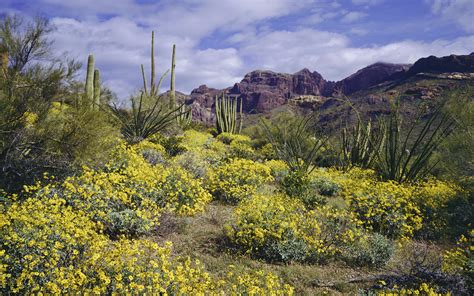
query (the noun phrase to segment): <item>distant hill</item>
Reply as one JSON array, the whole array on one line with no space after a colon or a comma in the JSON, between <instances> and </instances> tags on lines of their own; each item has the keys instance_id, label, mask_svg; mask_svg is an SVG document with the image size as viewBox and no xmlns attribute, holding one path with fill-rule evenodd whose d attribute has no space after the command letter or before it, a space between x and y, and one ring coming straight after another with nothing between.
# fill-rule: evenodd
<instances>
[{"instance_id":1,"label":"distant hill","mask_svg":"<svg viewBox=\"0 0 474 296\"><path fill-rule=\"evenodd\" d=\"M473 84L474 78L474 52L469 55L452 55L444 57L436 57L432 56L420 59L412 65L407 64L375 63L359 70L348 77L336 82L326 80L316 71L312 72L306 68L292 74L275 72L266 70L256 70L246 74L240 82L224 89L217 89L202 85L192 91L190 95L180 94L179 98L193 107L193 118L209 125L215 121L213 112L215 96L224 93L228 96L242 99L244 112L248 114L270 114L274 109L288 104L302 108L303 111L318 110L325 116L324 122L334 121L334 117L341 117L341 101L336 98L342 95L348 97L351 102L368 112L367 116L373 116L385 112L388 105L388 97L397 93L403 97L405 101L412 101L413 105L422 105L442 94L444 90L456 88L464 84Z\"/></svg>"}]
</instances>

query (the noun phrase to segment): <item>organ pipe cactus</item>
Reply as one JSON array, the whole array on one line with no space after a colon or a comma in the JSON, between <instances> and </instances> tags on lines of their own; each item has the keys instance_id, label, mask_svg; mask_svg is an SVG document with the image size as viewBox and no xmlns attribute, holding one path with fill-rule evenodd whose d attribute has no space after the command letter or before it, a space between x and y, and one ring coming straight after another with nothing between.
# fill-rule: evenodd
<instances>
[{"instance_id":1,"label":"organ pipe cactus","mask_svg":"<svg viewBox=\"0 0 474 296\"><path fill-rule=\"evenodd\" d=\"M220 99L216 95L215 104L216 126L219 134L224 132L231 133L240 133L242 129L243 117L243 108L242 99L239 100L227 97L222 92L222 96ZM238 106L240 105L238 113L237 110Z\"/></svg>"}]
</instances>

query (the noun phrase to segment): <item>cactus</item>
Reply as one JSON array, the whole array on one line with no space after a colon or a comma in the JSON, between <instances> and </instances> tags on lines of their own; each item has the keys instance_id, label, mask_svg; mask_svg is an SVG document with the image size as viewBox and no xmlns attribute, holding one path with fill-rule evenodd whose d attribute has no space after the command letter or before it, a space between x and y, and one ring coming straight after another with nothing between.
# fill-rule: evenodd
<instances>
[{"instance_id":1,"label":"cactus","mask_svg":"<svg viewBox=\"0 0 474 296\"><path fill-rule=\"evenodd\" d=\"M94 74L94 86L93 84L94 92L94 108L98 110L100 106L100 97L101 93L100 84L100 71L97 69L95 69Z\"/></svg>"},{"instance_id":2,"label":"cactus","mask_svg":"<svg viewBox=\"0 0 474 296\"><path fill-rule=\"evenodd\" d=\"M453 130L455 126L455 120L448 114L443 111L444 102L431 114L424 124L421 124L420 118L414 123L410 123L411 126L406 134L401 135L402 125L402 120L399 108L399 99L393 105L390 115L380 122L380 129L386 139L381 148L380 154L377 158L378 162L377 167L382 177L389 180L393 180L399 183L408 182L414 182L427 176L433 169L437 163L431 164L430 161L435 151L450 134Z\"/></svg>"},{"instance_id":3,"label":"cactus","mask_svg":"<svg viewBox=\"0 0 474 296\"><path fill-rule=\"evenodd\" d=\"M94 57L91 53L88 57L87 72L85 89L86 97L87 102L89 103L93 102L94 92L94 87L93 83L94 79Z\"/></svg>"},{"instance_id":4,"label":"cactus","mask_svg":"<svg viewBox=\"0 0 474 296\"><path fill-rule=\"evenodd\" d=\"M87 70L85 90L86 102L88 104L90 104L93 109L98 109L100 104L100 73L98 69L94 69L94 57L91 53L88 58Z\"/></svg>"},{"instance_id":5,"label":"cactus","mask_svg":"<svg viewBox=\"0 0 474 296\"><path fill-rule=\"evenodd\" d=\"M176 103L175 82L175 68L176 64L175 63L176 50L176 46L175 44L173 45L172 56L171 70L170 89L170 105L175 107Z\"/></svg>"},{"instance_id":6,"label":"cactus","mask_svg":"<svg viewBox=\"0 0 474 296\"><path fill-rule=\"evenodd\" d=\"M171 69L170 90L169 94L170 98L170 108L174 108L177 107L176 97L175 82L175 69L176 65L175 61L176 57L176 46L177 45L173 44L172 55ZM192 121L192 108L188 108L183 104L181 104L177 112L177 116L176 118L177 122L180 126L184 128L190 125Z\"/></svg>"},{"instance_id":7,"label":"cactus","mask_svg":"<svg viewBox=\"0 0 474 296\"><path fill-rule=\"evenodd\" d=\"M243 103L241 98L240 102L236 99L227 98L223 92L220 100L216 95L215 104L216 126L219 134L224 132L233 133L240 133L242 128L243 118ZM238 104L240 106L239 113L237 110ZM237 112L239 115L237 120Z\"/></svg>"}]
</instances>

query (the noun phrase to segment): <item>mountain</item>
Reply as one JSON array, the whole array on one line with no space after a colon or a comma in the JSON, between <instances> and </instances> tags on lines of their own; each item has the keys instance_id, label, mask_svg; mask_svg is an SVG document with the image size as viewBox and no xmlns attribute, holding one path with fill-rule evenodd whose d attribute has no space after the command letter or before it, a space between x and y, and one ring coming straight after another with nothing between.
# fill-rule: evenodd
<instances>
[{"instance_id":1,"label":"mountain","mask_svg":"<svg viewBox=\"0 0 474 296\"><path fill-rule=\"evenodd\" d=\"M452 55L444 57L436 57L432 56L420 59L412 65L405 64L375 63L359 70L355 73L337 82L327 81L316 71L312 72L306 68L292 74L275 72L267 70L258 70L247 73L241 81L226 89L217 89L202 85L192 91L190 95L183 98L188 105L192 105L194 118L209 126L215 120L213 112L215 97L224 93L228 96L242 99L244 113L251 114L265 114L270 112L274 109L291 103L304 109L316 110L317 109L326 110L332 106L338 105L333 97L343 95L347 96L351 101L364 102L370 105L378 106L380 102L387 102L386 97L397 88L404 85L402 92L405 97L420 98L429 98L440 94L442 90L452 87L457 83L449 85L445 81L468 81L472 82L474 78L474 52L469 55ZM419 82L426 79L437 80L443 80L437 83L420 84Z\"/></svg>"}]
</instances>

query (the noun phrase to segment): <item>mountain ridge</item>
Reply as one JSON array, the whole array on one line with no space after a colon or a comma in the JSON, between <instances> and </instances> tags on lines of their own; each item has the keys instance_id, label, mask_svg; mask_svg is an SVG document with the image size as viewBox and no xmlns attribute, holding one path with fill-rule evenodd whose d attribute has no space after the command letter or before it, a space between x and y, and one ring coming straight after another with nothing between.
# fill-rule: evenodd
<instances>
[{"instance_id":1,"label":"mountain ridge","mask_svg":"<svg viewBox=\"0 0 474 296\"><path fill-rule=\"evenodd\" d=\"M223 93L242 100L244 113L250 114L255 113L266 113L293 100L303 108L322 104L327 99L340 94L348 96L385 84L402 83L412 77L424 75L433 78L464 79L474 79L474 52L468 55L453 55L442 57L432 56L421 58L412 64L400 64L381 62L377 62L360 69L340 81L328 81L320 73L304 68L292 74L276 72L269 70L255 70L245 74L241 81L227 88L219 89L201 85L193 90L189 95L180 94L187 105L191 105L193 110L193 118L207 125L211 124L215 121L213 112L215 96ZM455 73L452 75L440 75L444 73Z\"/></svg>"}]
</instances>

